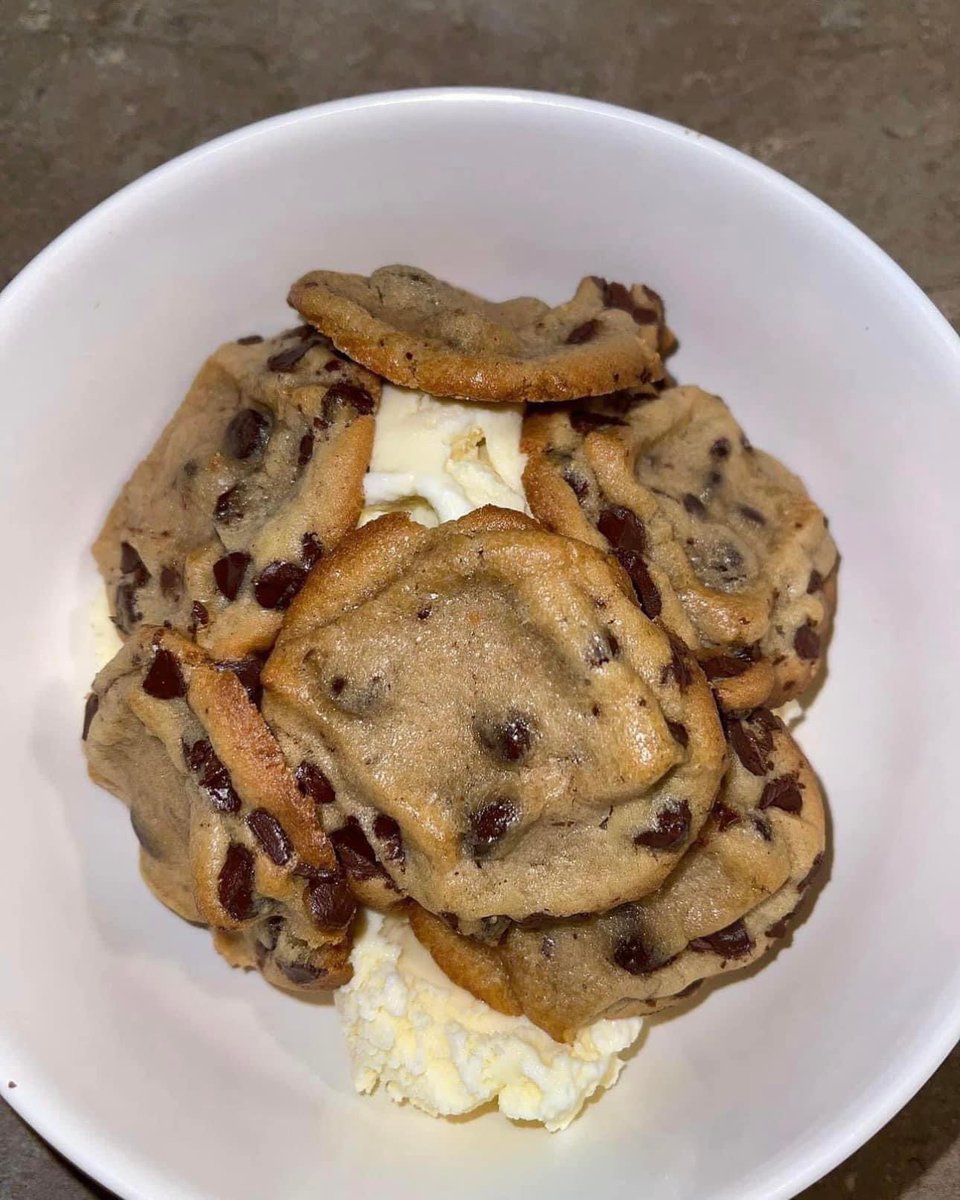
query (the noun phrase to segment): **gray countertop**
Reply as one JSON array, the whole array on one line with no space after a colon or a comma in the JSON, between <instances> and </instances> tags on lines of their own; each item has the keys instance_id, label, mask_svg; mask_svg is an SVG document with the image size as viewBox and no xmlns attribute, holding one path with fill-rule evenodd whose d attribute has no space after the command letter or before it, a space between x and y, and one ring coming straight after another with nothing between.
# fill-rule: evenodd
<instances>
[{"instance_id":1,"label":"gray countertop","mask_svg":"<svg viewBox=\"0 0 960 1200\"><path fill-rule=\"evenodd\" d=\"M898 260L954 322L960 320L960 8L955 0L800 0L791 3L625 0L304 0L232 0L0 0L0 284L4 283L55 235L94 204L151 167L224 131L277 112L326 99L398 87L451 84L522 86L600 98L671 118L739 147L802 183L853 220ZM804 1200L955 1200L960 1194L960 1050L955 1052L912 1103L855 1156L804 1194ZM78 1200L108 1194L84 1179L0 1103L0 1200Z\"/></svg>"}]
</instances>

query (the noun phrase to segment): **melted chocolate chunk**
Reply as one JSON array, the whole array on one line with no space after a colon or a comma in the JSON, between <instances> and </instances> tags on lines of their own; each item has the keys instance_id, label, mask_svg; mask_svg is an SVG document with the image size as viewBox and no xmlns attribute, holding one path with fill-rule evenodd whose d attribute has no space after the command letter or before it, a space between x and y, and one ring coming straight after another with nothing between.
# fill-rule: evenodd
<instances>
[{"instance_id":1,"label":"melted chocolate chunk","mask_svg":"<svg viewBox=\"0 0 960 1200\"><path fill-rule=\"evenodd\" d=\"M761 512L752 506L748 505L739 505L739 513L747 520L754 524L761 526L766 524L766 518Z\"/></svg>"},{"instance_id":2,"label":"melted chocolate chunk","mask_svg":"<svg viewBox=\"0 0 960 1200\"><path fill-rule=\"evenodd\" d=\"M213 564L213 572L214 580L220 593L229 601L233 601L236 597L243 582L245 574L251 560L251 556L243 552L233 552L222 557Z\"/></svg>"},{"instance_id":3,"label":"melted chocolate chunk","mask_svg":"<svg viewBox=\"0 0 960 1200\"><path fill-rule=\"evenodd\" d=\"M298 449L298 466L302 468L308 464L312 458L314 449L314 437L313 432L309 431L301 437Z\"/></svg>"},{"instance_id":4,"label":"melted chocolate chunk","mask_svg":"<svg viewBox=\"0 0 960 1200\"><path fill-rule=\"evenodd\" d=\"M262 698L262 689L260 678L264 663L264 659L256 655L251 655L243 659L224 661L218 664L219 669L228 670L235 674L243 686L251 702L258 707Z\"/></svg>"},{"instance_id":5,"label":"melted chocolate chunk","mask_svg":"<svg viewBox=\"0 0 960 1200\"><path fill-rule=\"evenodd\" d=\"M137 550L129 542L123 541L120 547L120 568L122 573L131 576L130 582L134 588L140 588L148 582L151 576Z\"/></svg>"},{"instance_id":6,"label":"melted chocolate chunk","mask_svg":"<svg viewBox=\"0 0 960 1200\"><path fill-rule=\"evenodd\" d=\"M243 516L243 495L241 487L237 485L222 492L217 498L214 509L214 519L227 525Z\"/></svg>"},{"instance_id":7,"label":"melted chocolate chunk","mask_svg":"<svg viewBox=\"0 0 960 1200\"><path fill-rule=\"evenodd\" d=\"M282 373L293 371L312 346L320 344L321 339L312 330L314 337L305 337L297 344L290 346L268 358L266 366L271 372Z\"/></svg>"},{"instance_id":8,"label":"melted chocolate chunk","mask_svg":"<svg viewBox=\"0 0 960 1200\"><path fill-rule=\"evenodd\" d=\"M306 961L289 962L281 959L277 964L283 975L293 984L297 986L307 986L315 982L327 974L327 970Z\"/></svg>"},{"instance_id":9,"label":"melted chocolate chunk","mask_svg":"<svg viewBox=\"0 0 960 1200\"><path fill-rule=\"evenodd\" d=\"M730 455L731 447L729 440L725 437L721 437L714 442L710 448L710 455L713 459L718 460L726 459Z\"/></svg>"},{"instance_id":10,"label":"melted chocolate chunk","mask_svg":"<svg viewBox=\"0 0 960 1200\"><path fill-rule=\"evenodd\" d=\"M764 809L775 807L790 813L799 813L802 809L803 799L801 790L796 776L792 775L786 775L771 780L764 787L758 807Z\"/></svg>"},{"instance_id":11,"label":"melted chocolate chunk","mask_svg":"<svg viewBox=\"0 0 960 1200\"><path fill-rule=\"evenodd\" d=\"M633 299L630 289L618 282L608 282L603 278L594 277L603 294L603 301L606 307L615 308L628 312L636 323L641 325L658 323L659 318L655 309L638 304Z\"/></svg>"},{"instance_id":12,"label":"melted chocolate chunk","mask_svg":"<svg viewBox=\"0 0 960 1200\"><path fill-rule=\"evenodd\" d=\"M664 807L657 813L653 827L634 836L634 845L660 850L675 850L685 843L689 836L691 821L691 813L687 800L679 800Z\"/></svg>"},{"instance_id":13,"label":"melted chocolate chunk","mask_svg":"<svg viewBox=\"0 0 960 1200\"><path fill-rule=\"evenodd\" d=\"M186 685L176 656L168 650L161 648L156 651L153 661L142 682L142 688L149 695L157 699L166 700L182 697L186 694Z\"/></svg>"},{"instance_id":14,"label":"melted chocolate chunk","mask_svg":"<svg viewBox=\"0 0 960 1200\"><path fill-rule=\"evenodd\" d=\"M644 943L640 936L634 934L621 936L614 945L611 956L614 964L634 976L646 975L668 964L672 959L663 959Z\"/></svg>"},{"instance_id":15,"label":"melted chocolate chunk","mask_svg":"<svg viewBox=\"0 0 960 1200\"><path fill-rule=\"evenodd\" d=\"M329 836L339 860L350 876L358 880L369 880L383 873L378 860L357 819L351 816L341 828L332 832Z\"/></svg>"},{"instance_id":16,"label":"melted chocolate chunk","mask_svg":"<svg viewBox=\"0 0 960 1200\"><path fill-rule=\"evenodd\" d=\"M185 751L185 759L192 772L198 776L198 785L207 795L214 809L221 812L237 812L241 807L241 800L233 787L229 773L215 753L208 739L199 739L192 747Z\"/></svg>"},{"instance_id":17,"label":"melted chocolate chunk","mask_svg":"<svg viewBox=\"0 0 960 1200\"><path fill-rule=\"evenodd\" d=\"M654 619L660 615L662 608L662 602L659 590L652 578L643 559L639 554L625 550L617 550L616 555L631 581L638 602L642 610L648 618Z\"/></svg>"},{"instance_id":18,"label":"melted chocolate chunk","mask_svg":"<svg viewBox=\"0 0 960 1200\"><path fill-rule=\"evenodd\" d=\"M804 892L819 872L822 866L824 858L823 853L819 853L815 858L807 875L796 885L799 892Z\"/></svg>"},{"instance_id":19,"label":"melted chocolate chunk","mask_svg":"<svg viewBox=\"0 0 960 1200\"><path fill-rule=\"evenodd\" d=\"M191 608L190 630L195 634L198 629L206 626L209 622L209 615L206 607L201 601L193 601Z\"/></svg>"},{"instance_id":20,"label":"melted chocolate chunk","mask_svg":"<svg viewBox=\"0 0 960 1200\"><path fill-rule=\"evenodd\" d=\"M716 822L718 832L723 832L728 828L741 820L740 814L726 805L724 802L719 799L715 801L710 813Z\"/></svg>"},{"instance_id":21,"label":"melted chocolate chunk","mask_svg":"<svg viewBox=\"0 0 960 1200\"><path fill-rule=\"evenodd\" d=\"M271 424L269 418L259 411L252 408L246 408L237 412L228 425L224 434L223 447L226 454L239 460L245 460L263 449L268 438Z\"/></svg>"},{"instance_id":22,"label":"melted chocolate chunk","mask_svg":"<svg viewBox=\"0 0 960 1200\"><path fill-rule=\"evenodd\" d=\"M322 407L323 421L327 425L332 424L336 418L338 411L342 409L351 410L357 415L367 415L373 413L375 406L374 398L361 386L345 381L338 381L331 386L324 397Z\"/></svg>"},{"instance_id":23,"label":"melted chocolate chunk","mask_svg":"<svg viewBox=\"0 0 960 1200\"><path fill-rule=\"evenodd\" d=\"M758 743L756 735L739 720L735 718L729 718L726 722L726 730L728 738L743 766L753 775L761 777L767 773L768 765L761 747Z\"/></svg>"},{"instance_id":24,"label":"melted chocolate chunk","mask_svg":"<svg viewBox=\"0 0 960 1200\"><path fill-rule=\"evenodd\" d=\"M247 920L255 914L253 889L254 885L254 858L252 852L246 847L238 843L230 843L218 879L218 897L223 908L231 917L238 921Z\"/></svg>"},{"instance_id":25,"label":"melted chocolate chunk","mask_svg":"<svg viewBox=\"0 0 960 1200\"><path fill-rule=\"evenodd\" d=\"M682 693L692 682L694 677L689 661L689 652L686 646L674 635L667 630L667 634L672 650L671 661L662 668L660 676L660 685L666 685L672 678Z\"/></svg>"},{"instance_id":26,"label":"melted chocolate chunk","mask_svg":"<svg viewBox=\"0 0 960 1200\"><path fill-rule=\"evenodd\" d=\"M614 550L622 550L641 555L646 547L646 534L642 523L633 511L620 505L603 509L597 521L597 529L606 539Z\"/></svg>"},{"instance_id":27,"label":"melted chocolate chunk","mask_svg":"<svg viewBox=\"0 0 960 1200\"><path fill-rule=\"evenodd\" d=\"M301 794L312 799L316 804L323 805L334 803L335 798L335 791L325 774L314 764L304 759L295 770L295 781Z\"/></svg>"},{"instance_id":28,"label":"melted chocolate chunk","mask_svg":"<svg viewBox=\"0 0 960 1200\"><path fill-rule=\"evenodd\" d=\"M177 568L170 566L162 566L160 574L160 588L163 595L175 602L179 600L182 592L182 585L183 581L181 573Z\"/></svg>"},{"instance_id":29,"label":"melted chocolate chunk","mask_svg":"<svg viewBox=\"0 0 960 1200\"><path fill-rule=\"evenodd\" d=\"M708 510L699 497L691 493L686 493L683 497L683 506L687 513L700 519L705 519L708 515Z\"/></svg>"},{"instance_id":30,"label":"melted chocolate chunk","mask_svg":"<svg viewBox=\"0 0 960 1200\"><path fill-rule=\"evenodd\" d=\"M262 343L264 339L260 334L252 334L241 337L237 339L237 344L245 346Z\"/></svg>"},{"instance_id":31,"label":"melted chocolate chunk","mask_svg":"<svg viewBox=\"0 0 960 1200\"><path fill-rule=\"evenodd\" d=\"M815 569L811 571L806 590L808 594L814 594L822 589L824 581L820 572Z\"/></svg>"},{"instance_id":32,"label":"melted chocolate chunk","mask_svg":"<svg viewBox=\"0 0 960 1200\"><path fill-rule=\"evenodd\" d=\"M303 535L301 541L301 559L305 570L310 571L323 555L324 551L323 545L316 533L308 532Z\"/></svg>"},{"instance_id":33,"label":"melted chocolate chunk","mask_svg":"<svg viewBox=\"0 0 960 1200\"><path fill-rule=\"evenodd\" d=\"M764 841L768 842L772 841L773 835L772 827L767 819L755 813L751 819L755 828Z\"/></svg>"},{"instance_id":34,"label":"melted chocolate chunk","mask_svg":"<svg viewBox=\"0 0 960 1200\"><path fill-rule=\"evenodd\" d=\"M808 621L797 629L793 640L794 648L798 656L803 660L814 661L819 657L821 646L820 637L812 623Z\"/></svg>"},{"instance_id":35,"label":"melted chocolate chunk","mask_svg":"<svg viewBox=\"0 0 960 1200\"><path fill-rule=\"evenodd\" d=\"M384 814L378 814L375 818L373 824L373 834L382 845L382 858L387 861L403 864L405 856L400 826L394 819Z\"/></svg>"},{"instance_id":36,"label":"melted chocolate chunk","mask_svg":"<svg viewBox=\"0 0 960 1200\"><path fill-rule=\"evenodd\" d=\"M693 939L689 944L690 949L699 952L713 952L726 959L743 957L754 949L754 942L742 921L738 920L730 925L710 935Z\"/></svg>"},{"instance_id":37,"label":"melted chocolate chunk","mask_svg":"<svg viewBox=\"0 0 960 1200\"><path fill-rule=\"evenodd\" d=\"M345 877L338 872L326 871L318 874L307 883L305 890L306 904L316 924L322 928L340 928L348 926L356 911L356 904Z\"/></svg>"},{"instance_id":38,"label":"melted chocolate chunk","mask_svg":"<svg viewBox=\"0 0 960 1200\"><path fill-rule=\"evenodd\" d=\"M683 747L687 748L689 744L689 734L686 726L679 722L667 720L666 724L674 740Z\"/></svg>"},{"instance_id":39,"label":"melted chocolate chunk","mask_svg":"<svg viewBox=\"0 0 960 1200\"><path fill-rule=\"evenodd\" d=\"M282 611L286 610L306 580L306 571L300 565L291 562L275 561L267 565L254 581L253 587L254 595L259 605L265 609Z\"/></svg>"},{"instance_id":40,"label":"melted chocolate chunk","mask_svg":"<svg viewBox=\"0 0 960 1200\"><path fill-rule=\"evenodd\" d=\"M492 848L520 819L520 814L516 805L508 799L495 799L470 813L470 839L471 849L474 855L481 855Z\"/></svg>"},{"instance_id":41,"label":"melted chocolate chunk","mask_svg":"<svg viewBox=\"0 0 960 1200\"><path fill-rule=\"evenodd\" d=\"M700 665L709 681L720 679L733 678L741 675L749 669L752 664L751 659L738 657L733 655L717 655L702 661Z\"/></svg>"},{"instance_id":42,"label":"melted chocolate chunk","mask_svg":"<svg viewBox=\"0 0 960 1200\"><path fill-rule=\"evenodd\" d=\"M497 721L477 723L476 734L481 744L502 763L519 763L529 751L535 738L535 728L530 718L518 712L508 713L503 722Z\"/></svg>"},{"instance_id":43,"label":"melted chocolate chunk","mask_svg":"<svg viewBox=\"0 0 960 1200\"><path fill-rule=\"evenodd\" d=\"M594 339L600 331L601 326L599 321L595 319L590 319L577 326L570 332L565 340L567 345L576 345L586 343Z\"/></svg>"},{"instance_id":44,"label":"melted chocolate chunk","mask_svg":"<svg viewBox=\"0 0 960 1200\"><path fill-rule=\"evenodd\" d=\"M82 740L86 741L88 736L91 724L99 709L99 697L95 692L91 692L88 696L85 704L82 733Z\"/></svg>"},{"instance_id":45,"label":"melted chocolate chunk","mask_svg":"<svg viewBox=\"0 0 960 1200\"><path fill-rule=\"evenodd\" d=\"M289 837L276 817L264 808L257 808L248 815L247 824L264 851L274 864L282 867L290 860L293 850Z\"/></svg>"}]
</instances>

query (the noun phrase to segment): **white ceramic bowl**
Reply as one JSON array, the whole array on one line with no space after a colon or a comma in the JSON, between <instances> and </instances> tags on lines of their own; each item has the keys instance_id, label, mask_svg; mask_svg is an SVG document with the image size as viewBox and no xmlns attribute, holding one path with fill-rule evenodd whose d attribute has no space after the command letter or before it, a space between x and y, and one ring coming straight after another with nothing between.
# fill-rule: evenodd
<instances>
[{"instance_id":1,"label":"white ceramic bowl","mask_svg":"<svg viewBox=\"0 0 960 1200\"><path fill-rule=\"evenodd\" d=\"M648 1200L749 1200L791 1196L857 1147L904 1103L944 1057L960 1031L960 805L956 801L957 544L960 353L955 335L922 294L867 238L802 190L736 152L663 121L602 105L548 95L457 90L393 94L324 105L238 131L155 171L81 220L33 263L0 298L4 676L0 727L8 782L0 854L5 903L0 996L0 1086L19 1111L70 1158L125 1197L296 1200L302 1197L638 1197ZM512 1126L495 1115L449 1125L354 1094L333 1008L294 1001L222 963L203 934L156 904L137 877L135 845L122 805L87 782L78 738L83 694L94 668L85 611L97 584L87 548L117 488L171 413L204 356L223 339L284 326L287 284L312 266L364 271L392 261L412 262L494 297L529 291L556 301L586 272L649 281L664 294L683 345L674 370L726 396L756 442L785 457L828 511L843 555L840 610L827 681L800 734L829 791L835 849L829 880L791 946L754 976L720 988L680 1017L655 1026L615 1090L562 1136Z\"/></svg>"}]
</instances>

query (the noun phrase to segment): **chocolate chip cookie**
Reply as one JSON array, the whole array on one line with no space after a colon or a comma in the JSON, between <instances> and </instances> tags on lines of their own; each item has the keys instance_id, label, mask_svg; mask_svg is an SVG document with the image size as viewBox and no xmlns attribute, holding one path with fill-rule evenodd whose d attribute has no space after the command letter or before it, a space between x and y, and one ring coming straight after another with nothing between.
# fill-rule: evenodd
<instances>
[{"instance_id":1,"label":"chocolate chip cookie","mask_svg":"<svg viewBox=\"0 0 960 1200\"><path fill-rule=\"evenodd\" d=\"M524 447L529 455L524 482L531 510L547 527L613 551L629 574L640 606L651 617L660 619L694 649L724 708L741 712L766 703L774 706L805 692L819 669L835 600L836 548L822 513L795 475L749 442L722 400L695 387L674 387L656 396L626 392L589 405L531 413L524 426Z\"/></svg>"},{"instance_id":2,"label":"chocolate chip cookie","mask_svg":"<svg viewBox=\"0 0 960 1200\"><path fill-rule=\"evenodd\" d=\"M647 618L631 600L629 581L612 557L573 539L556 536L517 512L487 507L431 530L392 514L358 530L317 566L291 608L263 675L263 711L297 773L319 771L331 790L329 809L361 832L397 889L429 909L481 927L544 913L561 916L615 906L653 891L675 866L706 820L724 769L725 745L716 708L705 677L682 645Z\"/></svg>"},{"instance_id":3,"label":"chocolate chip cookie","mask_svg":"<svg viewBox=\"0 0 960 1200\"><path fill-rule=\"evenodd\" d=\"M380 383L376 377L340 356L311 326L303 326L271 340L251 336L221 347L203 366L182 405L119 496L95 545L94 554L108 588L114 620L124 636L144 625L168 624L187 632L215 656L238 658L271 646L284 612L315 561L355 526L361 509L363 477L370 459Z\"/></svg>"},{"instance_id":4,"label":"chocolate chip cookie","mask_svg":"<svg viewBox=\"0 0 960 1200\"><path fill-rule=\"evenodd\" d=\"M729 719L730 764L707 824L680 863L655 893L605 913L559 922L536 920L509 925L496 947L457 935L450 922L415 909L411 914L413 930L452 979L502 1011L521 1011L559 1040L571 1039L581 1026L600 1018L652 1013L692 993L702 979L755 962L787 929L788 922L823 855L825 832L823 803L818 784L799 748L776 716L763 708L742 719Z\"/></svg>"},{"instance_id":5,"label":"chocolate chip cookie","mask_svg":"<svg viewBox=\"0 0 960 1200\"><path fill-rule=\"evenodd\" d=\"M493 303L410 266L382 267L369 277L326 271L311 271L292 286L288 301L342 351L395 384L418 388L433 395L489 402L537 402L590 396L662 378L661 354L672 348L673 338L665 326L662 301L654 291L641 285L626 286L596 277L584 278L570 301L553 308L538 299L524 297Z\"/></svg>"},{"instance_id":6,"label":"chocolate chip cookie","mask_svg":"<svg viewBox=\"0 0 960 1200\"><path fill-rule=\"evenodd\" d=\"M291 990L331 989L350 979L350 928L356 905L331 844L316 817L314 800L300 791L254 701L259 695L259 661L218 662L177 632L143 626L97 676L87 703L84 725L85 748L91 777L127 803L139 843L142 875L160 900L185 919L210 925L217 949L234 965L259 968L270 982Z\"/></svg>"}]
</instances>

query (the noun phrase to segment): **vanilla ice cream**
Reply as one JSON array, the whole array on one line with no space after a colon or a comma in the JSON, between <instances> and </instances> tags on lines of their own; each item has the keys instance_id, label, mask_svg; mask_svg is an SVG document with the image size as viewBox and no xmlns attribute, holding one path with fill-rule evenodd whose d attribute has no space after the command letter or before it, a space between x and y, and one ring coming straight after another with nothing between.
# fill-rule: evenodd
<instances>
[{"instance_id":1,"label":"vanilla ice cream","mask_svg":"<svg viewBox=\"0 0 960 1200\"><path fill-rule=\"evenodd\" d=\"M574 1044L560 1044L526 1018L501 1015L447 979L415 937L405 919L369 913L351 955L354 979L334 994L352 1059L355 1086L359 1092L371 1093L379 1083L395 1102L407 1101L433 1116L463 1115L492 1101L510 1118L541 1123L550 1131L563 1130L577 1115L591 1094L614 1085L624 1064L619 1056L636 1042L642 1029L642 1019L602 1020L580 1031Z\"/></svg>"},{"instance_id":2,"label":"vanilla ice cream","mask_svg":"<svg viewBox=\"0 0 960 1200\"><path fill-rule=\"evenodd\" d=\"M384 384L379 410L370 469L365 478L365 506L361 524L389 511L405 511L422 524L432 526L462 517L475 508L488 504L528 512L521 479L526 457L520 451L522 405L487 405L435 398L423 393Z\"/></svg>"}]
</instances>

